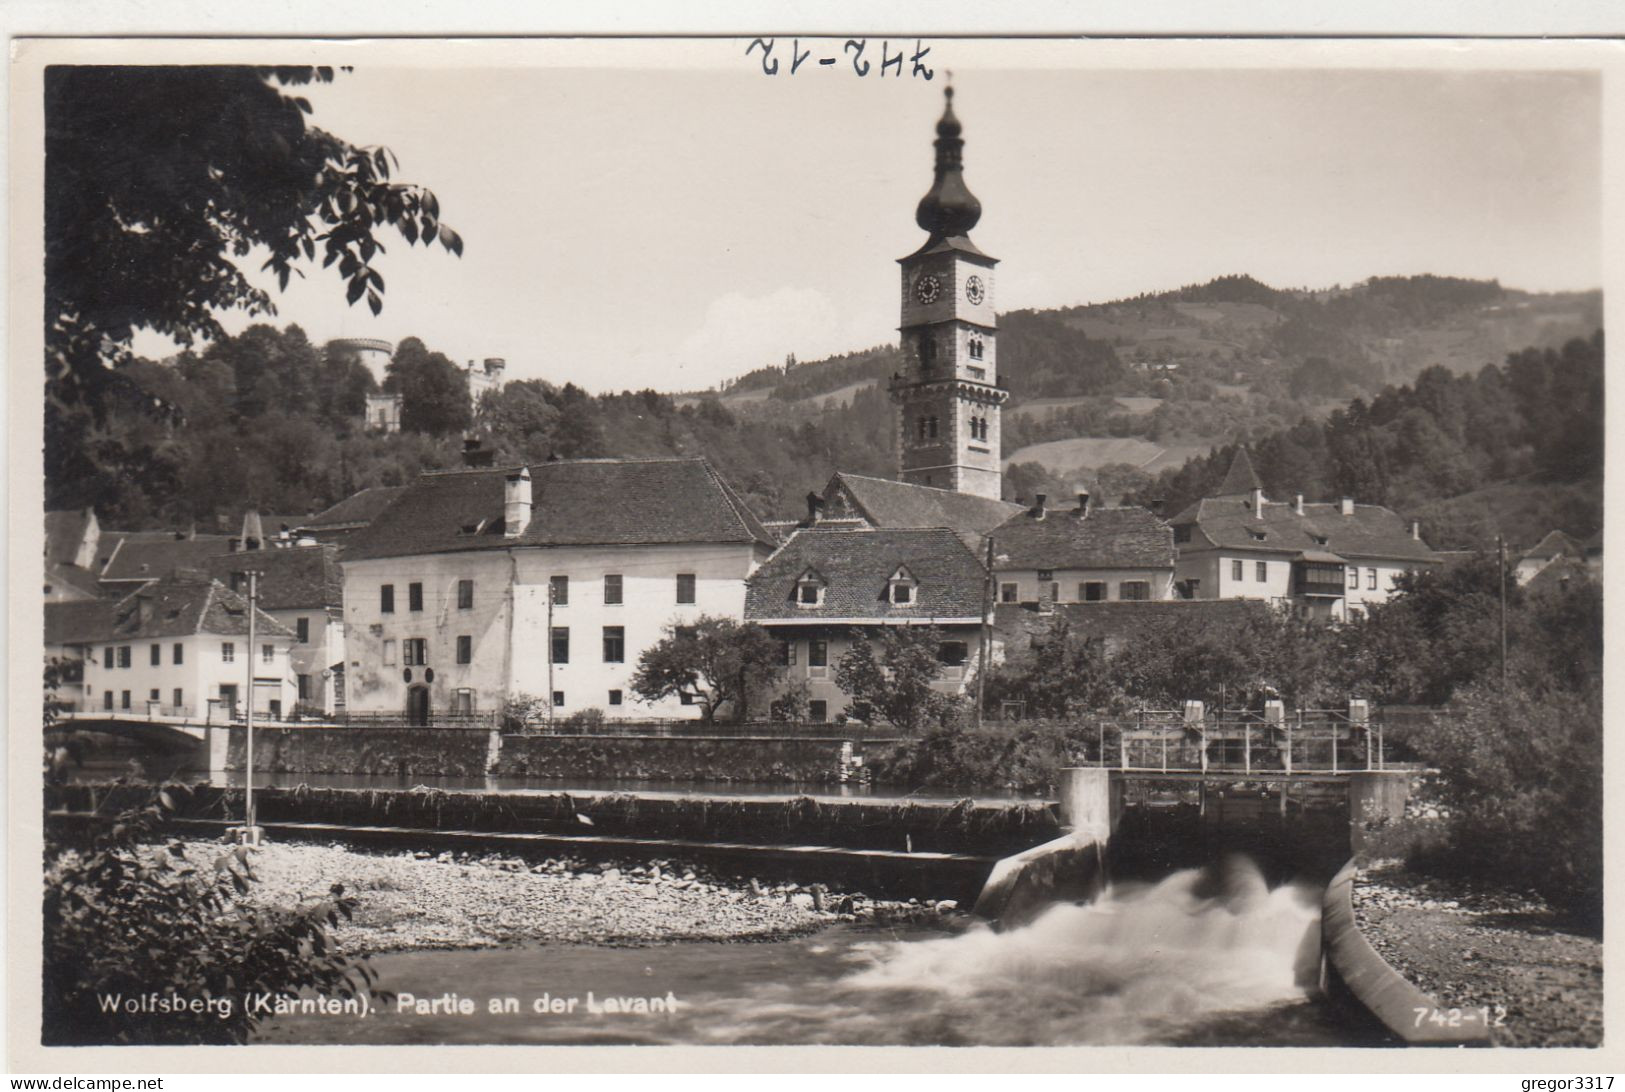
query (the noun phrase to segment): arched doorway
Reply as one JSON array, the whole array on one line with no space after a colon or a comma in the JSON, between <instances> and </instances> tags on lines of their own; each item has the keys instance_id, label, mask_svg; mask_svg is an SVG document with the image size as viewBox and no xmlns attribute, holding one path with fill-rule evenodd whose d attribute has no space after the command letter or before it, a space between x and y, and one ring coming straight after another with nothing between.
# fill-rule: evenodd
<instances>
[{"instance_id":1,"label":"arched doorway","mask_svg":"<svg viewBox=\"0 0 1625 1092\"><path fill-rule=\"evenodd\" d=\"M430 704L428 686L420 684L412 686L408 689L406 705L406 714L408 723L414 726L427 726L429 719Z\"/></svg>"}]
</instances>

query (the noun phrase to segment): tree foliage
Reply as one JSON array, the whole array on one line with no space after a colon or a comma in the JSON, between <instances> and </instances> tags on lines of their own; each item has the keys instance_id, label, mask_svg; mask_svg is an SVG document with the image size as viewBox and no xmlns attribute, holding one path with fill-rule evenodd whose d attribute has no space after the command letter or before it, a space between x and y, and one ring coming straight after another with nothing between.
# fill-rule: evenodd
<instances>
[{"instance_id":1,"label":"tree foliage","mask_svg":"<svg viewBox=\"0 0 1625 1092\"><path fill-rule=\"evenodd\" d=\"M652 702L674 697L699 707L704 721L711 724L724 707L730 707L735 721L748 719L750 695L770 680L779 664L779 644L759 625L705 614L691 624L673 623L662 639L641 654L630 685L643 701Z\"/></svg>"},{"instance_id":2,"label":"tree foliage","mask_svg":"<svg viewBox=\"0 0 1625 1092\"><path fill-rule=\"evenodd\" d=\"M401 395L401 426L404 431L443 436L461 433L469 426L472 417L467 374L443 354L429 351L421 340L411 336L399 344L386 370L384 390Z\"/></svg>"},{"instance_id":3,"label":"tree foliage","mask_svg":"<svg viewBox=\"0 0 1625 1092\"><path fill-rule=\"evenodd\" d=\"M254 876L249 848L223 849L201 868L182 843L162 840L162 824L184 788L173 786L156 793L149 804L121 814L85 848L48 844L44 906L43 1041L48 1045L221 1044L246 1042L266 1013L246 1003L255 996L294 1000L305 990L338 1000L366 997L381 1004L391 996L375 988L376 976L365 960L353 958L335 946L330 930L351 917L358 903L335 884L327 897L292 909L261 909L248 898ZM230 1000L229 1010L131 1012L108 1005L108 998L144 999L151 996Z\"/></svg>"},{"instance_id":4,"label":"tree foliage","mask_svg":"<svg viewBox=\"0 0 1625 1092\"><path fill-rule=\"evenodd\" d=\"M853 630L851 645L836 666L834 676L837 686L851 699L850 714L863 721L875 716L911 735L933 722L940 722L954 713L959 701L932 686L941 675L944 635L937 627L884 627L874 636L863 630Z\"/></svg>"}]
</instances>

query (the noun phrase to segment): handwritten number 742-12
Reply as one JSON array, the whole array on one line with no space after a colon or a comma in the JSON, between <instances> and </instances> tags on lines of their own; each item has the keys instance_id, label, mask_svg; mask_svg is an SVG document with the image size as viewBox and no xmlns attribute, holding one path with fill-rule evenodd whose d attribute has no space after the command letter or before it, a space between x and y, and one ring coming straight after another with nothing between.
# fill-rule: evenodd
<instances>
[{"instance_id":1,"label":"handwritten number 742-12","mask_svg":"<svg viewBox=\"0 0 1625 1092\"><path fill-rule=\"evenodd\" d=\"M762 73L767 76L796 75L803 66L833 67L844 61L858 77L865 77L878 68L878 77L903 77L905 60L910 64L908 75L912 78L934 79L934 70L924 63L931 50L917 39L912 54L903 46L893 55L889 41L882 41L878 53L869 53L869 39L846 39L838 51L815 57L813 47L802 48L799 39L793 39L785 49L776 38L754 38L747 46L745 53L747 57L758 54Z\"/></svg>"}]
</instances>

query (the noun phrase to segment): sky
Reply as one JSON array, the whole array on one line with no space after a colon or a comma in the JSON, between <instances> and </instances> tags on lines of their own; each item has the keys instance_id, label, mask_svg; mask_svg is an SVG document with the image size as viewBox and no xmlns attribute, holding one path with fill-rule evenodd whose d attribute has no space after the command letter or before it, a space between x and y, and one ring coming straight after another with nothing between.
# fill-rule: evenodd
<instances>
[{"instance_id":1,"label":"sky","mask_svg":"<svg viewBox=\"0 0 1625 1092\"><path fill-rule=\"evenodd\" d=\"M809 59L791 77L788 39L774 46L781 73L770 78L742 39L631 47L558 45L533 55L506 51L497 65L466 52L411 66L357 52L354 71L310 92L314 123L356 144L389 146L401 163L397 178L429 186L467 247L461 259L384 234L390 252L375 264L388 282L382 315L346 305L338 277L315 267L278 296L278 325L297 321L312 338L416 336L456 360L504 356L510 377L575 383L590 390L701 390L792 353L803 361L894 341L898 315L897 259L921 245L913 207L931 185L934 129L950 67L965 138L965 180L985 209L973 240L999 260L996 301L1001 311L1100 302L1241 272L1278 287L1325 287L1382 275L1429 273L1492 279L1525 290L1588 289L1602 284L1600 78L1581 70L1460 70L1430 66L1274 68L1206 67L1189 49L1124 66L1080 41L1033 53L964 40L930 42L933 78L857 75L838 41L801 40ZM161 356L171 347L144 335L136 349ZM255 320L231 313L224 322L233 333Z\"/></svg>"}]
</instances>

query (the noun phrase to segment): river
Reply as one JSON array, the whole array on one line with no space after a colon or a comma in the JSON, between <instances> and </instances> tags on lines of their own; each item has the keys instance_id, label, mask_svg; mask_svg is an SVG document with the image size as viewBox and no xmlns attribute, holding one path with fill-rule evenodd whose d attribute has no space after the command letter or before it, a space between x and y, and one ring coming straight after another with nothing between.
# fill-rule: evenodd
<instances>
[{"instance_id":1,"label":"river","mask_svg":"<svg viewBox=\"0 0 1625 1092\"><path fill-rule=\"evenodd\" d=\"M261 1031L259 1041L274 1043L1039 1045L1335 1045L1370 1041L1314 993L1319 957L1319 888L1297 881L1269 889L1253 862L1237 857L1207 868L1178 871L1157 882L1116 884L1091 905L1056 905L1028 926L1000 933L978 923L962 933L841 924L801 938L757 944L690 943L638 948L567 946L470 951L415 951L374 957L383 988L427 1000L451 991L473 1002L472 1015L386 1010L367 1017L307 1015L281 1017ZM606 998L644 999L643 1011L607 1012ZM517 1011L489 1011L506 997Z\"/></svg>"}]
</instances>

